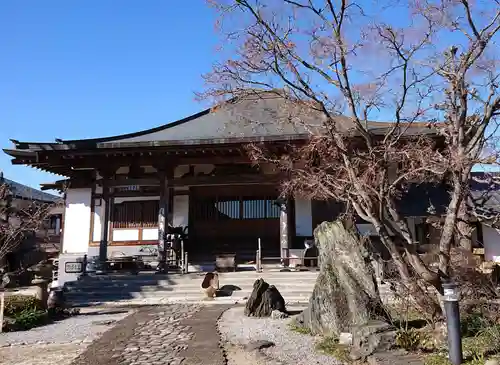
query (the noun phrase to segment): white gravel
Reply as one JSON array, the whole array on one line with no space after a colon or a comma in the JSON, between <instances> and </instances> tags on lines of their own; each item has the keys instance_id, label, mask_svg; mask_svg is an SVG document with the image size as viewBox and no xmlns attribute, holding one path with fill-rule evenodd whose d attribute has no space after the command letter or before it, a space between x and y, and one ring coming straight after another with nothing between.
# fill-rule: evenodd
<instances>
[{"instance_id":1,"label":"white gravel","mask_svg":"<svg viewBox=\"0 0 500 365\"><path fill-rule=\"evenodd\" d=\"M88 309L81 312L81 314L44 326L39 327L26 331L21 331L0 333L0 347L19 345L45 344L88 343L99 337L103 333L114 325L118 321L126 317L131 312L128 310L104 310Z\"/></svg>"},{"instance_id":2,"label":"white gravel","mask_svg":"<svg viewBox=\"0 0 500 365\"><path fill-rule=\"evenodd\" d=\"M265 340L273 342L276 346L263 350L266 355L285 364L304 365L318 364L327 365L337 365L342 363L332 357L318 353L315 349L315 341L318 341L312 336L299 334L290 330L288 326L290 319L280 320L274 320L270 318L251 318L244 316L242 307L236 307L228 310L224 313L219 321L219 329L224 341L237 345L245 345L254 341Z\"/></svg>"}]
</instances>

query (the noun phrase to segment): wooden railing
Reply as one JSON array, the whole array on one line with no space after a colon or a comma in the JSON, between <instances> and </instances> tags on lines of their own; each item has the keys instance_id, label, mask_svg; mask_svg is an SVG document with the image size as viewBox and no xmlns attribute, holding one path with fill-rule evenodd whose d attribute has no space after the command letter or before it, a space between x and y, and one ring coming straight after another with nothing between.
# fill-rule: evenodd
<instances>
[{"instance_id":1,"label":"wooden railing","mask_svg":"<svg viewBox=\"0 0 500 365\"><path fill-rule=\"evenodd\" d=\"M289 264L291 260L300 260L301 263L299 267L302 269L315 270L319 269L319 262L320 256L308 257L295 257L291 256L279 257L270 257L272 256L263 257L261 249L257 249L256 252L256 272L262 272L264 267L263 266L263 261L280 261L283 270L293 269L293 267L290 267ZM316 265L309 267L304 265L304 260L316 260Z\"/></svg>"}]
</instances>

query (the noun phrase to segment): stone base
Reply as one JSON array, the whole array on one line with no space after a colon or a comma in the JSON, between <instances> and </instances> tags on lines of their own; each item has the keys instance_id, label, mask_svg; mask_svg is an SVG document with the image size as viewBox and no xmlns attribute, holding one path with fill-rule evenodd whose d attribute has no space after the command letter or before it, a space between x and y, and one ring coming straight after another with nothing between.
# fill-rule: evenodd
<instances>
[{"instance_id":1,"label":"stone base","mask_svg":"<svg viewBox=\"0 0 500 365\"><path fill-rule=\"evenodd\" d=\"M395 346L396 330L389 324L382 321L374 321L369 322L366 324L354 328L352 332L352 346L350 356L352 360L364 360L369 356L375 353L388 351Z\"/></svg>"}]
</instances>

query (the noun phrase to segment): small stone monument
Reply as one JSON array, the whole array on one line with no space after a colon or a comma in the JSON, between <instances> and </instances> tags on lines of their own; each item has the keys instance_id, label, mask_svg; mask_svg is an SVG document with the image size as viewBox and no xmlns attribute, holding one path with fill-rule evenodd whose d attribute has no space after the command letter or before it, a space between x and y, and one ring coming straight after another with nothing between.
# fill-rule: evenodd
<instances>
[{"instance_id":1,"label":"small stone monument","mask_svg":"<svg viewBox=\"0 0 500 365\"><path fill-rule=\"evenodd\" d=\"M48 280L46 280L42 278L36 278L31 282L35 287L36 285L35 297L39 300L41 304L43 309L47 309L48 295Z\"/></svg>"},{"instance_id":2,"label":"small stone monument","mask_svg":"<svg viewBox=\"0 0 500 365\"><path fill-rule=\"evenodd\" d=\"M206 274L205 275L205 276L201 286L207 298L215 298L217 292L219 288L219 280L218 273L216 272L211 272Z\"/></svg>"}]
</instances>

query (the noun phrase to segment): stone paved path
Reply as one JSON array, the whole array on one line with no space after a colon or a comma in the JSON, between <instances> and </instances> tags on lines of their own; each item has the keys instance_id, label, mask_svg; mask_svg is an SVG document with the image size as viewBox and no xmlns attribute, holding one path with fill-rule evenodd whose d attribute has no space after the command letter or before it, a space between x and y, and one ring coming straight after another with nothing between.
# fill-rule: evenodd
<instances>
[{"instance_id":1,"label":"stone paved path","mask_svg":"<svg viewBox=\"0 0 500 365\"><path fill-rule=\"evenodd\" d=\"M178 305L168 305L156 307L143 307L120 322L91 345L70 364L73 365L153 365L157 364L168 365L195 365L199 364L216 365L225 365L223 353L219 346L219 336L217 332L217 320L221 314L228 307L220 306Z\"/></svg>"}]
</instances>

